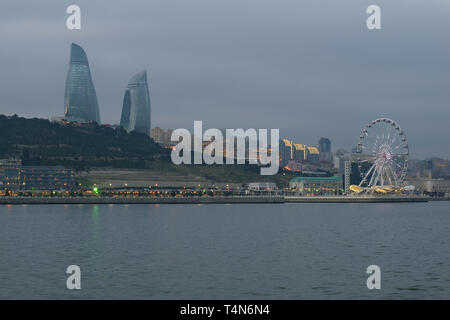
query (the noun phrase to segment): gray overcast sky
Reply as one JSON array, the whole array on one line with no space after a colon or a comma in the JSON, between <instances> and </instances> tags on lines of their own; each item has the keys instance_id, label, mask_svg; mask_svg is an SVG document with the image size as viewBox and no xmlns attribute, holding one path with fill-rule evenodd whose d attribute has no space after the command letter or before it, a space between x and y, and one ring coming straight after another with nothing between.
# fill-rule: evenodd
<instances>
[{"instance_id":1,"label":"gray overcast sky","mask_svg":"<svg viewBox=\"0 0 450 320\"><path fill-rule=\"evenodd\" d=\"M381 116L392 117L406 132L412 157L440 156L450 159L450 35L450 0L195 0L101 1L97 0L43 1L0 0L0 113L46 118L63 114L64 89L71 41L79 44L87 51L103 123L119 123L124 90L130 76L143 69L148 69L152 104L152 125L167 128L185 127L193 131L193 120L203 120L205 128L279 128L282 136L304 144L315 145L321 136L330 137L334 149L354 147L361 130L368 121ZM66 8L71 4L80 5L82 12L82 30L66 30ZM373 3L381 6L382 30L369 31L366 27L366 8Z\"/></svg>"}]
</instances>

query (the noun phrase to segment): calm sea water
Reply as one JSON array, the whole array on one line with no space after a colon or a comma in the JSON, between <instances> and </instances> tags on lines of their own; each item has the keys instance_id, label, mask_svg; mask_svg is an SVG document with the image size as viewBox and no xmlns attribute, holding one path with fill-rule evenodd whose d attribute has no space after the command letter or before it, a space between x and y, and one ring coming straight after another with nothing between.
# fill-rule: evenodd
<instances>
[{"instance_id":1,"label":"calm sea water","mask_svg":"<svg viewBox=\"0 0 450 320\"><path fill-rule=\"evenodd\" d=\"M450 299L450 202L432 202L428 203L382 204L282 204L186 205L74 205L0 206L0 298L75 299L83 298L142 299L337 299L425 298ZM81 266L81 291L66 290L66 267L73 264ZM381 290L368 290L366 286L366 268L373 263L381 267Z\"/></svg>"}]
</instances>

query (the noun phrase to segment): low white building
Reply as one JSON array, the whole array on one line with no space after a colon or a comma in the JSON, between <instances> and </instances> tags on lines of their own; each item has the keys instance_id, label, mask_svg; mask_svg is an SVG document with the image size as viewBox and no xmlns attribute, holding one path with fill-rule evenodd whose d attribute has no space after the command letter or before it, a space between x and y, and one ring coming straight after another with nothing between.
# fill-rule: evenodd
<instances>
[{"instance_id":1,"label":"low white building","mask_svg":"<svg viewBox=\"0 0 450 320\"><path fill-rule=\"evenodd\" d=\"M267 190L272 191L277 189L276 183L268 182L256 182L252 183L249 183L248 185L248 189L251 190Z\"/></svg>"},{"instance_id":2,"label":"low white building","mask_svg":"<svg viewBox=\"0 0 450 320\"><path fill-rule=\"evenodd\" d=\"M450 180L442 179L419 178L415 178L417 179L407 179L406 183L405 184L413 185L417 188L416 189L430 193L435 193L433 192L440 193L449 194L450 192Z\"/></svg>"}]
</instances>

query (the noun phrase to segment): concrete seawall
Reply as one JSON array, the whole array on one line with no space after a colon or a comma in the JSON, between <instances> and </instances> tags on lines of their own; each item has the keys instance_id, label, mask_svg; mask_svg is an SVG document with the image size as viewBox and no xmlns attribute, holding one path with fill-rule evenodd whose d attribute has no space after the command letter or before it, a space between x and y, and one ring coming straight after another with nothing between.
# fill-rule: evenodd
<instances>
[{"instance_id":1,"label":"concrete seawall","mask_svg":"<svg viewBox=\"0 0 450 320\"><path fill-rule=\"evenodd\" d=\"M227 197L145 197L0 197L0 204L82 204L215 204L238 203L284 203L284 197L248 196L250 197L236 197L231 196Z\"/></svg>"},{"instance_id":2,"label":"concrete seawall","mask_svg":"<svg viewBox=\"0 0 450 320\"><path fill-rule=\"evenodd\" d=\"M403 202L428 202L429 198L425 197L397 196L331 196L327 197L325 196L309 197L285 196L285 202L302 203L379 203L388 202L392 203Z\"/></svg>"},{"instance_id":3,"label":"concrete seawall","mask_svg":"<svg viewBox=\"0 0 450 320\"><path fill-rule=\"evenodd\" d=\"M13 204L75 204L221 204L244 203L283 203L287 202L292 203L372 203L389 202L393 203L404 202L428 202L430 198L424 197L388 196L320 196L313 197L293 196L244 196L229 196L227 197L133 197L0 197L0 205Z\"/></svg>"}]
</instances>

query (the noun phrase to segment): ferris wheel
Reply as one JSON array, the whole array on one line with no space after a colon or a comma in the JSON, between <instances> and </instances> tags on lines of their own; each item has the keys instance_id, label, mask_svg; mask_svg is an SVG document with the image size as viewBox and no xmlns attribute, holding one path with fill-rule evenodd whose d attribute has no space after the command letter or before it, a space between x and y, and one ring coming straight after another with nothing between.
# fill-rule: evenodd
<instances>
[{"instance_id":1,"label":"ferris wheel","mask_svg":"<svg viewBox=\"0 0 450 320\"><path fill-rule=\"evenodd\" d=\"M387 118L380 118L369 122L362 131L356 150L358 166L362 179L359 187L369 187L384 186L401 187L406 174L408 165L409 149L405 134L396 122Z\"/></svg>"}]
</instances>

